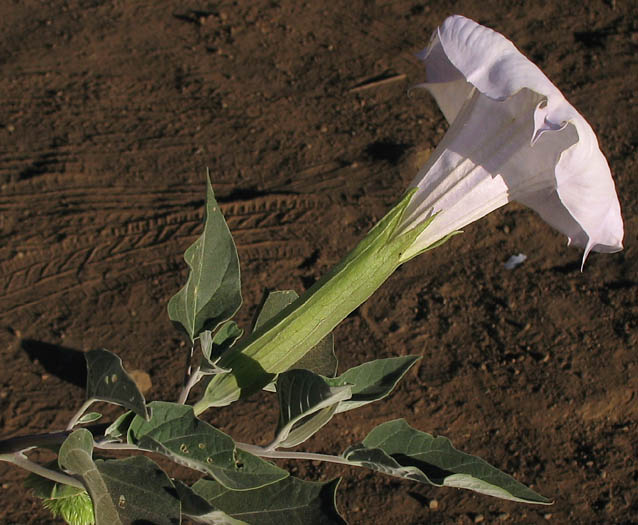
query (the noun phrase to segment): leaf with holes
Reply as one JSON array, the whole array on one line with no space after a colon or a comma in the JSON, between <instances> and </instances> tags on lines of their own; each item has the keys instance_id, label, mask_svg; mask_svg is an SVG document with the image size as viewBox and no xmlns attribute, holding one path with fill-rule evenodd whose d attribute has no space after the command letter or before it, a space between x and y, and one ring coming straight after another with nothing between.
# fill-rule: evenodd
<instances>
[{"instance_id":1,"label":"leaf with holes","mask_svg":"<svg viewBox=\"0 0 638 525\"><path fill-rule=\"evenodd\" d=\"M145 400L135 382L123 368L121 358L109 351L102 348L84 353L87 364L87 399L101 400L119 405L131 410L142 417L148 418Z\"/></svg>"},{"instance_id":2,"label":"leaf with holes","mask_svg":"<svg viewBox=\"0 0 638 525\"><path fill-rule=\"evenodd\" d=\"M336 507L335 498L336 490L340 480L336 479L329 482L312 482L289 477L281 481L258 489L240 492L229 490L215 481L203 479L193 485L192 489L209 503L232 517L243 521L251 525L305 525L309 524L336 525L345 525L346 523L340 515Z\"/></svg>"},{"instance_id":3,"label":"leaf with holes","mask_svg":"<svg viewBox=\"0 0 638 525\"><path fill-rule=\"evenodd\" d=\"M150 459L144 456L140 456L119 460L93 460L92 455L94 443L92 435L87 429L79 429L71 434L61 446L58 459L60 467L79 476L85 485L93 503L96 525L124 525L134 523L151 523L159 525L176 525L180 523L180 503L173 485L167 475Z\"/></svg>"},{"instance_id":4,"label":"leaf with holes","mask_svg":"<svg viewBox=\"0 0 638 525\"><path fill-rule=\"evenodd\" d=\"M331 386L351 385L352 395L349 400L345 400L336 408L336 414L354 409L386 397L415 362L420 359L420 356L404 356L371 361L350 369L336 378L326 378L326 382Z\"/></svg>"},{"instance_id":5,"label":"leaf with holes","mask_svg":"<svg viewBox=\"0 0 638 525\"><path fill-rule=\"evenodd\" d=\"M402 419L381 424L370 432L361 445L351 447L343 453L343 457L354 464L382 472L390 475L439 486L462 488L504 499L528 503L551 504L551 501L479 458L456 450L446 437L434 437L411 427Z\"/></svg>"},{"instance_id":6,"label":"leaf with holes","mask_svg":"<svg viewBox=\"0 0 638 525\"><path fill-rule=\"evenodd\" d=\"M306 440L330 420L335 412L338 404L351 397L351 389L349 385L344 386L332 387L320 376L308 370L296 369L282 373L278 376L276 387L280 408L280 415L275 439L270 448L295 446Z\"/></svg>"},{"instance_id":7,"label":"leaf with holes","mask_svg":"<svg viewBox=\"0 0 638 525\"><path fill-rule=\"evenodd\" d=\"M123 524L152 523L156 525L178 525L181 521L181 505L173 484L164 471L154 462L146 456L135 456L129 458L114 460L95 460L97 467L108 488L113 503L117 508Z\"/></svg>"},{"instance_id":8,"label":"leaf with holes","mask_svg":"<svg viewBox=\"0 0 638 525\"><path fill-rule=\"evenodd\" d=\"M136 416L128 428L128 442L146 450L158 452L167 456L176 462L208 474L224 485L234 490L246 490L273 483L288 476L288 472L277 467L269 462L236 448L234 442L229 436L205 422L195 417L191 406L165 402L156 401L149 404L152 416L149 422Z\"/></svg>"},{"instance_id":9,"label":"leaf with holes","mask_svg":"<svg viewBox=\"0 0 638 525\"><path fill-rule=\"evenodd\" d=\"M186 285L170 299L168 306L169 318L184 327L192 342L203 329L214 330L223 322L231 318L241 306L241 293L239 260L233 239L215 198L209 177L207 177L207 188L206 211L203 234L185 251L184 258L190 270Z\"/></svg>"},{"instance_id":10,"label":"leaf with holes","mask_svg":"<svg viewBox=\"0 0 638 525\"><path fill-rule=\"evenodd\" d=\"M307 369L318 374L333 378L336 373L338 364L336 356L334 352L334 338L331 332L318 343L298 361L290 368L301 369ZM294 290L285 290L283 291L274 291L269 293L262 306L254 323L253 331L257 330L261 326L285 308L294 302L299 296Z\"/></svg>"}]
</instances>

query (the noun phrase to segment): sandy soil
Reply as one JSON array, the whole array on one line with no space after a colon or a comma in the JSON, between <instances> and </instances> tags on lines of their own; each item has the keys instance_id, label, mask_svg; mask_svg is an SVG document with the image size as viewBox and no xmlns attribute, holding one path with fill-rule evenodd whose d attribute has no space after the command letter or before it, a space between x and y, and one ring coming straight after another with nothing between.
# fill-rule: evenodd
<instances>
[{"instance_id":1,"label":"sandy soil","mask_svg":"<svg viewBox=\"0 0 638 525\"><path fill-rule=\"evenodd\" d=\"M186 279L182 253L200 231L207 166L237 244L242 264L245 306L238 320L247 325L265 288L305 289L342 256L400 195L419 163L439 141L447 128L433 100L424 92L407 90L425 77L413 54L425 46L433 29L450 13L461 13L506 34L544 70L594 126L614 173L626 223L625 251L612 255L592 255L580 273L580 253L527 209L512 204L472 226L437 251L407 264L335 331L341 370L372 358L410 354L424 357L388 401L338 417L303 448L338 453L384 420L403 416L415 427L449 437L458 448L479 455L553 499L554 506L539 507L510 503L465 492L418 485L359 470L298 463L295 473L317 480L343 474L338 507L352 524L487 523L638 523L637 278L636 246L638 14L633 0L567 2L362 0L305 3L267 0L210 2L69 0L52 2L8 0L0 3L0 403L1 436L63 428L83 399L83 351L102 346L119 353L128 369L147 371L153 383L147 399L175 399L183 374L185 347L166 317L166 303ZM272 397L265 396L206 416L236 438L266 443L277 418ZM2 464L0 522L8 524L55 523L22 486L23 472ZM522 252L529 258L513 272L502 268L509 255Z\"/></svg>"}]
</instances>

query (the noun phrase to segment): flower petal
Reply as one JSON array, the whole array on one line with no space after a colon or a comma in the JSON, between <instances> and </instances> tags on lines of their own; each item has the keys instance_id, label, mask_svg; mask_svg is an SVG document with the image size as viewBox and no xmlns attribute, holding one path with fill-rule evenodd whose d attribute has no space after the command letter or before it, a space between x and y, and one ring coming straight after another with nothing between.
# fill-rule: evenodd
<instances>
[{"instance_id":1,"label":"flower petal","mask_svg":"<svg viewBox=\"0 0 638 525\"><path fill-rule=\"evenodd\" d=\"M623 225L615 188L607 162L598 145L596 137L588 122L566 100L541 70L518 51L516 47L502 35L457 14L445 20L441 27L434 33L429 46L419 56L425 63L428 82L421 86L429 89L453 129L469 125L473 132L457 132L443 138L444 146L460 156L464 150L471 163L476 180L481 180L475 195L488 199L478 214L479 203L472 199L474 212L467 206L469 198L439 193L433 197L424 196L432 190L434 179L445 179L442 169L446 166L457 179L461 172L450 166L450 154L438 148L427 167L422 169L412 185L422 188L415 197L419 199L411 211L412 219L441 211L441 217L434 220L443 228L443 209L448 216L449 225L459 228L493 210L498 201L502 206L502 196L486 195L486 178L476 179L476 172L483 170L496 179L501 178L508 190L508 200L516 200L536 210L551 225L567 236L570 244L585 247L585 258L590 250L609 252L622 249ZM474 135L476 147L487 140L483 137L494 132L489 122L496 122L496 129L505 127L507 114L524 123L525 117L517 108L527 112L530 124L528 133L529 147L519 145L518 149L504 146L480 155L469 143ZM483 112L478 119L470 116L466 105L475 88L480 94L473 110ZM472 191L470 179L454 187ZM454 219L447 205L465 203L454 213ZM481 97L494 101L490 111ZM495 191L503 191L492 181L489 185ZM463 124L454 125L457 118L465 119ZM420 240L426 241L427 229ZM436 183L443 189L447 183ZM533 109L527 103L535 101ZM437 173L426 173L433 168ZM512 156L507 160L503 154ZM444 228L439 233L444 236Z\"/></svg>"}]
</instances>

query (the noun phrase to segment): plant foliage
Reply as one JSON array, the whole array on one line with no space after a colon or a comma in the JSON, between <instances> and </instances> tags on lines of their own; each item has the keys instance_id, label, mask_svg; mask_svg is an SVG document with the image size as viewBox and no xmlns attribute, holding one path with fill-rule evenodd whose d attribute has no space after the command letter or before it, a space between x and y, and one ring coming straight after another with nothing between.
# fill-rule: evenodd
<instances>
[{"instance_id":1,"label":"plant foliage","mask_svg":"<svg viewBox=\"0 0 638 525\"><path fill-rule=\"evenodd\" d=\"M328 330L320 337L312 332L324 324L311 315L310 300L289 290L268 293L245 340L244 331L232 318L241 305L239 261L234 243L207 178L206 215L203 232L187 250L184 257L190 269L186 284L169 302L168 314L201 348L199 367L189 362L188 376L178 402L146 401L116 355L104 349L87 352L87 400L64 433L48 436L41 444L58 451L58 464L35 470L26 481L48 508L72 525L179 524L185 516L197 523L221 525L260 524L344 524L335 502L339 480L317 482L297 479L271 461L275 458L326 461L371 469L385 474L435 486L462 488L498 498L545 505L550 501L483 460L453 448L449 440L414 429L402 419L386 422L371 430L363 442L349 446L341 456L288 450L305 442L338 414L387 398L420 356L403 356L375 360L353 367L338 376L333 334ZM268 446L236 442L231 436L200 418L193 405L185 404L190 389L203 377L232 375L242 396L254 391L253 387L242 388L242 367L256 371L272 381L266 388L279 405L279 419ZM329 276L347 279L342 292L332 283L328 294L321 295L322 281L310 291L319 312L330 312L327 300L345 293L347 308L355 308L357 299L350 301L350 286L364 287L378 267L390 272L393 266L379 257L400 257L407 241L393 232L410 200L410 193ZM98 412L82 413L91 402L100 400L126 408L111 424L95 425L73 431L75 424L91 425L101 417ZM200 477L192 486L171 477L144 452L189 468ZM286 341L288 326L308 331L300 341L312 341L301 358L291 359L284 354L292 347L276 343ZM265 337L273 352L282 354L266 356L269 363L287 363L269 374L260 368L259 338ZM111 448L129 449L134 455L123 460L94 456L96 449L107 455ZM3 460L29 467L24 451L32 445L0 456ZM203 410L216 405L206 399L215 399L219 381L210 380L205 390ZM223 397L220 405L232 403L237 397ZM373 270L365 269L365 257L373 261ZM241 354L249 345L254 359ZM286 316L294 316L297 324L287 325ZM357 298L366 295L358 289Z\"/></svg>"}]
</instances>

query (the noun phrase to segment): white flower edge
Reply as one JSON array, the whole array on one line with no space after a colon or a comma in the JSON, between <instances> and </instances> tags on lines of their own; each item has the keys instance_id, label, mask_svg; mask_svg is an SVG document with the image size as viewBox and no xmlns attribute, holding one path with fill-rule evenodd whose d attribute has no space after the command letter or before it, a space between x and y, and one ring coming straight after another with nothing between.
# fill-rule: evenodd
<instances>
[{"instance_id":1,"label":"white flower edge","mask_svg":"<svg viewBox=\"0 0 638 525\"><path fill-rule=\"evenodd\" d=\"M452 124L474 90L495 101L505 101L528 90L542 96L533 113L533 130L528 138L533 147L545 132L558 132L572 126L578 136L559 155L553 171L550 191L534 192L528 191L509 195L507 200L516 200L535 210L545 221L568 237L568 243L585 248L583 261L590 251L614 252L622 249L623 227L619 203L609 167L591 127L536 65L523 56L510 41L498 33L462 16L450 16L434 33L429 46L417 56L425 62L427 82L421 85L433 95L447 120ZM427 174L421 171L410 186L417 187L427 185ZM479 218L505 202L500 202L465 223ZM423 248L425 242L431 240L426 231L417 248ZM446 211L435 207L426 212L430 214ZM425 210L421 209L418 215L422 218Z\"/></svg>"}]
</instances>

